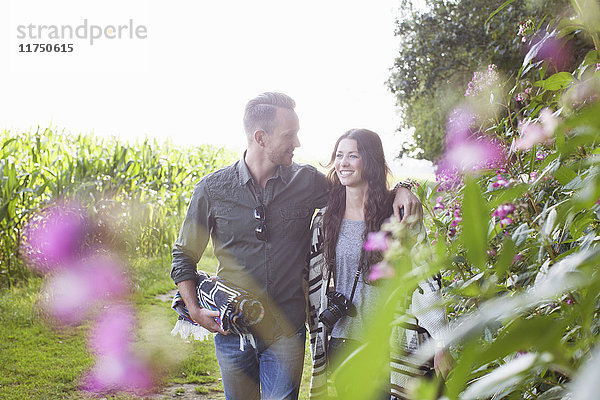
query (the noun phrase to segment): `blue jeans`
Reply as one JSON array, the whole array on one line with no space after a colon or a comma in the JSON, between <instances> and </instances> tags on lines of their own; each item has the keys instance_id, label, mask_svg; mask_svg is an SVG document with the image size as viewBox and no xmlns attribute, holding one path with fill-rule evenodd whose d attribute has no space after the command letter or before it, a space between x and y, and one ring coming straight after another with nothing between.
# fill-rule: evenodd
<instances>
[{"instance_id":1,"label":"blue jeans","mask_svg":"<svg viewBox=\"0 0 600 400\"><path fill-rule=\"evenodd\" d=\"M246 342L244 350L240 352L240 336L232 334L228 335L215 334L215 341L216 354L221 373L225 394L227 400L288 400L297 400L301 379L305 349L306 328L302 326L296 333L289 336L282 335L272 340L263 340L256 338L256 349Z\"/></svg>"}]
</instances>

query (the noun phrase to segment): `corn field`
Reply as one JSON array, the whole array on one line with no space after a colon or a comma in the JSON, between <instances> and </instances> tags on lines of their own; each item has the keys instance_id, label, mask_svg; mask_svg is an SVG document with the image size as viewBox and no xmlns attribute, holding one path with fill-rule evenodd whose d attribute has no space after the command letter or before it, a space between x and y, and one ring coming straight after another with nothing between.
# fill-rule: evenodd
<instances>
[{"instance_id":1,"label":"corn field","mask_svg":"<svg viewBox=\"0 0 600 400\"><path fill-rule=\"evenodd\" d=\"M175 240L195 183L204 175L231 162L234 158L233 154L222 149L207 145L183 148L148 140L132 145L125 144L116 139L108 139L87 135L69 135L49 129L32 132L0 131L0 179L2 183L0 201L0 287L9 287L30 277L31 272L26 269L20 256L20 242L25 224L37 213L58 202L74 203L89 215L101 231L98 235L100 241L113 241L113 245L129 255L158 255L167 254Z\"/></svg>"}]
</instances>

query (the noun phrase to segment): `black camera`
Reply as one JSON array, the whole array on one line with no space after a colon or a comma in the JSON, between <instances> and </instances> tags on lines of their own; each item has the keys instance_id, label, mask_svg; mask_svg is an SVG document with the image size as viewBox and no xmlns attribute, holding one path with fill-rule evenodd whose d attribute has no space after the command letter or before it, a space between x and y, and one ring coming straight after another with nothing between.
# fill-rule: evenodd
<instances>
[{"instance_id":1,"label":"black camera","mask_svg":"<svg viewBox=\"0 0 600 400\"><path fill-rule=\"evenodd\" d=\"M353 317L357 315L356 307L342 294L338 292L329 292L327 296L329 303L328 307L319 316L319 321L323 322L330 330L342 316L347 315Z\"/></svg>"}]
</instances>

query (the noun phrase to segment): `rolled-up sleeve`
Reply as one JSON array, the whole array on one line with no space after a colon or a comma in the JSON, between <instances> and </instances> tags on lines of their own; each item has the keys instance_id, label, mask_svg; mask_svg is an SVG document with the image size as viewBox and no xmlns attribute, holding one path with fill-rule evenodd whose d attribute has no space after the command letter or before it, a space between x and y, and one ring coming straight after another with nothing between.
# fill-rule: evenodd
<instances>
[{"instance_id":1,"label":"rolled-up sleeve","mask_svg":"<svg viewBox=\"0 0 600 400\"><path fill-rule=\"evenodd\" d=\"M327 178L324 174L317 170L314 177L314 201L313 208L318 209L325 207L327 204L328 195L329 191L329 184Z\"/></svg>"},{"instance_id":2,"label":"rolled-up sleeve","mask_svg":"<svg viewBox=\"0 0 600 400\"><path fill-rule=\"evenodd\" d=\"M189 204L185 219L179 233L178 238L174 245L172 252L172 263L171 276L176 284L182 281L196 279L196 267L207 245L210 235L211 224L210 223L209 198L206 189L206 184L202 181L195 186L193 194Z\"/></svg>"}]
</instances>

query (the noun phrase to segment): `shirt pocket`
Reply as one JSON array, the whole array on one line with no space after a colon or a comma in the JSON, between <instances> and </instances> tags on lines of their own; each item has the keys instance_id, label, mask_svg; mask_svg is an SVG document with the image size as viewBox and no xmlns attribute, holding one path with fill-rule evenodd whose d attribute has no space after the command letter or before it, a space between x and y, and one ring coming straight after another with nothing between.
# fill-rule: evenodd
<instances>
[{"instance_id":1,"label":"shirt pocket","mask_svg":"<svg viewBox=\"0 0 600 400\"><path fill-rule=\"evenodd\" d=\"M232 208L216 208L214 214L213 234L218 243L222 245L228 244L233 240L234 232L234 225L232 219Z\"/></svg>"},{"instance_id":2,"label":"shirt pocket","mask_svg":"<svg viewBox=\"0 0 600 400\"><path fill-rule=\"evenodd\" d=\"M285 238L291 241L300 241L308 237L311 217L311 208L300 206L285 208L281 209L281 216L283 221L284 235Z\"/></svg>"}]
</instances>

